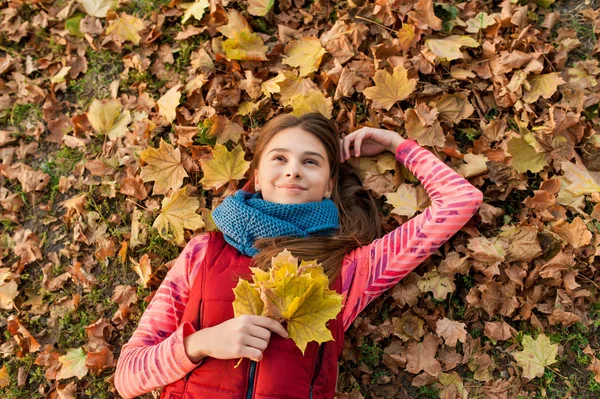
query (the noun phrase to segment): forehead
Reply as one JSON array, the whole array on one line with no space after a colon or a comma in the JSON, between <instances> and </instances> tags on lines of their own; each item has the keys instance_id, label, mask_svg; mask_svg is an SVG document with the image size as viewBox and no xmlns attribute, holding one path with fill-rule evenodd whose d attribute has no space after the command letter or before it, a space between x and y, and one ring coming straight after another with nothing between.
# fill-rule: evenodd
<instances>
[{"instance_id":1,"label":"forehead","mask_svg":"<svg viewBox=\"0 0 600 399\"><path fill-rule=\"evenodd\" d=\"M309 151L320 153L326 159L326 148L317 136L302 129L297 127L293 127L282 130L274 135L265 147L265 153L266 153L275 148L285 149L291 152L296 152L301 153Z\"/></svg>"}]
</instances>

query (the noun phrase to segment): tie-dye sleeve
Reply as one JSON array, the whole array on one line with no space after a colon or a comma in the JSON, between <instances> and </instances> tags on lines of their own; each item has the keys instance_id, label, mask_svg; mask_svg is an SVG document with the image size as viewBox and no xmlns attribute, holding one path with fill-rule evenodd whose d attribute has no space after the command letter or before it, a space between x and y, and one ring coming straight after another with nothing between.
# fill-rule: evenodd
<instances>
[{"instance_id":1,"label":"tie-dye sleeve","mask_svg":"<svg viewBox=\"0 0 600 399\"><path fill-rule=\"evenodd\" d=\"M345 301L343 316L344 326L347 330L356 317L371 301L396 284L434 252L467 223L476 212L483 200L483 193L440 160L434 154L418 145L414 140L405 140L396 149L396 159L407 167L423 185L431 201L431 205L425 211L406 222L391 232L367 245L351 251L345 258L342 267L342 291Z\"/></svg>"},{"instance_id":2,"label":"tie-dye sleeve","mask_svg":"<svg viewBox=\"0 0 600 399\"><path fill-rule=\"evenodd\" d=\"M189 359L184 349L183 338L197 330L188 322L181 324L182 317L189 297L189 292L205 254L209 235L205 234L194 237L186 246L169 271L143 314L139 323L128 343L123 346L118 361L114 379L115 387L123 398L133 398L183 378L190 371L198 365Z\"/></svg>"}]
</instances>

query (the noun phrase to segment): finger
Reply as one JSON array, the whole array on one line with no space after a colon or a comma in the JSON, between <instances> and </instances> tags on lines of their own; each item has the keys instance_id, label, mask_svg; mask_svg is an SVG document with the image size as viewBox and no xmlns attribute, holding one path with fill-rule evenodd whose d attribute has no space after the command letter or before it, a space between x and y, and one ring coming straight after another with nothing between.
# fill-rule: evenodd
<instances>
[{"instance_id":1,"label":"finger","mask_svg":"<svg viewBox=\"0 0 600 399\"><path fill-rule=\"evenodd\" d=\"M254 337L264 340L268 342L271 336L271 332L272 331L267 328L259 326L254 325L248 330L248 334Z\"/></svg>"},{"instance_id":2,"label":"finger","mask_svg":"<svg viewBox=\"0 0 600 399\"><path fill-rule=\"evenodd\" d=\"M268 345L268 341L263 340L263 339L252 336L246 336L244 340L244 344L247 346L252 347L258 349L262 352L266 349Z\"/></svg>"},{"instance_id":3,"label":"finger","mask_svg":"<svg viewBox=\"0 0 600 399\"><path fill-rule=\"evenodd\" d=\"M351 136L346 136L344 142L344 155L345 159L349 159L351 157L350 152L350 147L353 137Z\"/></svg>"},{"instance_id":4,"label":"finger","mask_svg":"<svg viewBox=\"0 0 600 399\"><path fill-rule=\"evenodd\" d=\"M343 145L343 139L341 139L339 140L340 146L340 162L342 163L344 162Z\"/></svg>"},{"instance_id":5,"label":"finger","mask_svg":"<svg viewBox=\"0 0 600 399\"><path fill-rule=\"evenodd\" d=\"M283 338L287 338L288 334L285 328L278 322L272 319L267 317L261 316L261 317L260 321L255 324L257 325L266 328L278 334Z\"/></svg>"},{"instance_id":6,"label":"finger","mask_svg":"<svg viewBox=\"0 0 600 399\"><path fill-rule=\"evenodd\" d=\"M355 157L359 157L360 155L360 151L362 143L363 137L364 137L363 135L359 135L356 139L354 143L355 155Z\"/></svg>"},{"instance_id":7,"label":"finger","mask_svg":"<svg viewBox=\"0 0 600 399\"><path fill-rule=\"evenodd\" d=\"M240 355L241 357L245 357L258 362L262 360L263 354L261 350L251 347L247 346L242 349L242 351Z\"/></svg>"}]
</instances>

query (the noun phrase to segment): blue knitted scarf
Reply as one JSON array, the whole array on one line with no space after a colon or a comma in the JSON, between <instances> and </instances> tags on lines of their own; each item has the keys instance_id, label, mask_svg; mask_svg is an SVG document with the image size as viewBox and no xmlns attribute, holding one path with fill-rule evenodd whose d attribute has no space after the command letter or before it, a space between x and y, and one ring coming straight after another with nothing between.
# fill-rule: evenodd
<instances>
[{"instance_id":1,"label":"blue knitted scarf","mask_svg":"<svg viewBox=\"0 0 600 399\"><path fill-rule=\"evenodd\" d=\"M271 238L281 236L308 237L313 236L325 236L334 234L339 227L338 210L333 201L329 199L325 199L320 202L313 202L298 204L280 204L264 200L260 193L253 194L239 189L234 195L228 197L213 211L212 216L215 223L222 232L226 241L246 256L255 256L259 251L252 246L255 240L261 238Z\"/></svg>"}]
</instances>

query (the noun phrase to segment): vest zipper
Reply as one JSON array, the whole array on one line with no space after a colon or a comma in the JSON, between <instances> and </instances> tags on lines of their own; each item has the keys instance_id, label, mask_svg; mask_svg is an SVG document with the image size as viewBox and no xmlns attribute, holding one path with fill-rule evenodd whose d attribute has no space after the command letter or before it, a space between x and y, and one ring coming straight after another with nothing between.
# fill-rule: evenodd
<instances>
[{"instance_id":1,"label":"vest zipper","mask_svg":"<svg viewBox=\"0 0 600 399\"><path fill-rule=\"evenodd\" d=\"M248 386L246 395L246 399L252 399L254 386L257 362L252 360L251 359L250 364L248 379Z\"/></svg>"}]
</instances>

